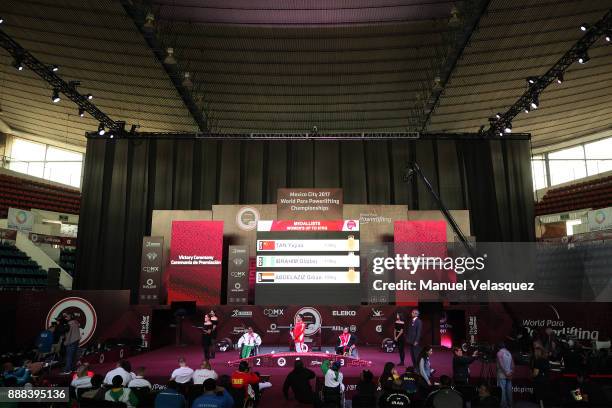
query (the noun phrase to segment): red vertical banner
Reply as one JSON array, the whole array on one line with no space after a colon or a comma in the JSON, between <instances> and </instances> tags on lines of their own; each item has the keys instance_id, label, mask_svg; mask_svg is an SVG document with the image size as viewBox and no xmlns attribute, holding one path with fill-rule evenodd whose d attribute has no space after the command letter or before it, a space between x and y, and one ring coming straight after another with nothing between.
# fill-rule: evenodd
<instances>
[{"instance_id":1,"label":"red vertical banner","mask_svg":"<svg viewBox=\"0 0 612 408\"><path fill-rule=\"evenodd\" d=\"M223 221L172 221L169 265L167 271L168 304L174 301L195 301L199 305L212 305L220 303L222 269Z\"/></svg>"},{"instance_id":2,"label":"red vertical banner","mask_svg":"<svg viewBox=\"0 0 612 408\"><path fill-rule=\"evenodd\" d=\"M446 254L446 225L445 221L437 220L421 220L417 221L394 221L394 245L396 254L412 256L421 256L444 257ZM403 291L396 293L396 305L416 306L419 300L423 300L415 293ZM415 276L410 276L408 272L404 270L395 270L395 282L405 279L415 278Z\"/></svg>"}]
</instances>

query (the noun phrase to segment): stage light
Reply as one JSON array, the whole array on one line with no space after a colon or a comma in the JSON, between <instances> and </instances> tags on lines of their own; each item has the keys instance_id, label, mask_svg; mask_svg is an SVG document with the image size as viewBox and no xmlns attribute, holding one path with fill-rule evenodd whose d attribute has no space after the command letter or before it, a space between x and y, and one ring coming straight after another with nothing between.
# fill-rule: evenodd
<instances>
[{"instance_id":1,"label":"stage light","mask_svg":"<svg viewBox=\"0 0 612 408\"><path fill-rule=\"evenodd\" d=\"M184 78L182 82L182 86L187 87L192 87L193 85L193 84L190 78L190 74L189 72L185 72L184 74Z\"/></svg>"},{"instance_id":2,"label":"stage light","mask_svg":"<svg viewBox=\"0 0 612 408\"><path fill-rule=\"evenodd\" d=\"M589 25L586 23L582 23L580 26L580 30L584 32L585 32L589 29Z\"/></svg>"},{"instance_id":3,"label":"stage light","mask_svg":"<svg viewBox=\"0 0 612 408\"><path fill-rule=\"evenodd\" d=\"M0 23L1 25L4 21L3 17L0 16Z\"/></svg>"},{"instance_id":4,"label":"stage light","mask_svg":"<svg viewBox=\"0 0 612 408\"><path fill-rule=\"evenodd\" d=\"M563 73L560 73L557 77L556 81L557 81L558 84L560 84L564 81L564 77Z\"/></svg>"},{"instance_id":5,"label":"stage light","mask_svg":"<svg viewBox=\"0 0 612 408\"><path fill-rule=\"evenodd\" d=\"M56 65L52 65L51 69L53 72L57 72L59 69L60 68Z\"/></svg>"},{"instance_id":6,"label":"stage light","mask_svg":"<svg viewBox=\"0 0 612 408\"><path fill-rule=\"evenodd\" d=\"M585 51L579 56L578 61L581 64L586 64L590 59L590 58L587 52Z\"/></svg>"},{"instance_id":7,"label":"stage light","mask_svg":"<svg viewBox=\"0 0 612 408\"><path fill-rule=\"evenodd\" d=\"M527 80L527 83L531 85L536 83L538 79L537 77L529 77L525 80Z\"/></svg>"},{"instance_id":8,"label":"stage light","mask_svg":"<svg viewBox=\"0 0 612 408\"><path fill-rule=\"evenodd\" d=\"M58 89L54 89L51 98L53 103L57 103L60 102L61 98L60 100L59 90Z\"/></svg>"},{"instance_id":9,"label":"stage light","mask_svg":"<svg viewBox=\"0 0 612 408\"><path fill-rule=\"evenodd\" d=\"M499 136L503 136L503 132L501 131L499 131L498 134Z\"/></svg>"},{"instance_id":10,"label":"stage light","mask_svg":"<svg viewBox=\"0 0 612 408\"><path fill-rule=\"evenodd\" d=\"M537 95L534 95L534 96L530 104L531 108L533 109L537 109L539 106L539 99Z\"/></svg>"},{"instance_id":11,"label":"stage light","mask_svg":"<svg viewBox=\"0 0 612 408\"><path fill-rule=\"evenodd\" d=\"M612 30L607 30L605 34L605 39L608 43L609 42L611 41L612 34Z\"/></svg>"},{"instance_id":12,"label":"stage light","mask_svg":"<svg viewBox=\"0 0 612 408\"><path fill-rule=\"evenodd\" d=\"M528 106L525 106L524 111L525 113L529 113L531 109L530 105L526 105Z\"/></svg>"},{"instance_id":13,"label":"stage light","mask_svg":"<svg viewBox=\"0 0 612 408\"><path fill-rule=\"evenodd\" d=\"M174 53L174 49L172 48L167 48L166 53L167 51L167 55L165 59L164 60L164 64L169 65L175 65L177 62L173 55Z\"/></svg>"},{"instance_id":14,"label":"stage light","mask_svg":"<svg viewBox=\"0 0 612 408\"><path fill-rule=\"evenodd\" d=\"M79 108L78 113L78 114L82 119L85 115L85 111L84 108Z\"/></svg>"},{"instance_id":15,"label":"stage light","mask_svg":"<svg viewBox=\"0 0 612 408\"><path fill-rule=\"evenodd\" d=\"M112 133L111 133L107 136L111 139L115 138L114 137L114 134Z\"/></svg>"},{"instance_id":16,"label":"stage light","mask_svg":"<svg viewBox=\"0 0 612 408\"><path fill-rule=\"evenodd\" d=\"M13 66L19 71L23 71L24 68L22 62L21 58L15 58L14 63L13 61Z\"/></svg>"},{"instance_id":17,"label":"stage light","mask_svg":"<svg viewBox=\"0 0 612 408\"><path fill-rule=\"evenodd\" d=\"M148 30L152 30L154 27L155 17L153 13L149 11L145 17L145 22L142 27Z\"/></svg>"},{"instance_id":18,"label":"stage light","mask_svg":"<svg viewBox=\"0 0 612 408\"><path fill-rule=\"evenodd\" d=\"M507 122L504 128L504 133L508 133L507 134L512 132L512 125L509 121L508 124Z\"/></svg>"},{"instance_id":19,"label":"stage light","mask_svg":"<svg viewBox=\"0 0 612 408\"><path fill-rule=\"evenodd\" d=\"M93 99L93 95L91 94L87 94L86 97L88 100L92 100Z\"/></svg>"},{"instance_id":20,"label":"stage light","mask_svg":"<svg viewBox=\"0 0 612 408\"><path fill-rule=\"evenodd\" d=\"M98 129L98 135L103 136L105 133L104 124L102 123L100 123Z\"/></svg>"},{"instance_id":21,"label":"stage light","mask_svg":"<svg viewBox=\"0 0 612 408\"><path fill-rule=\"evenodd\" d=\"M500 119L502 115L501 113L496 113L495 116L496 119Z\"/></svg>"}]
</instances>

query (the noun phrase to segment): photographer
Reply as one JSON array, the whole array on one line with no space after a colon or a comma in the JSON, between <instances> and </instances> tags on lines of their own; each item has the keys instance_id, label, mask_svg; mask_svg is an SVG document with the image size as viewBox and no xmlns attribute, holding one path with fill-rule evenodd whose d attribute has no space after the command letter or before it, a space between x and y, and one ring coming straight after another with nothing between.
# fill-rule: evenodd
<instances>
[{"instance_id":1,"label":"photographer","mask_svg":"<svg viewBox=\"0 0 612 408\"><path fill-rule=\"evenodd\" d=\"M470 374L469 367L476 359L479 354L477 350L473 352L472 356L466 356L463 354L463 350L460 346L456 346L452 349L454 354L452 363L453 371L453 380L456 385L467 385L469 382L469 378Z\"/></svg>"},{"instance_id":2,"label":"photographer","mask_svg":"<svg viewBox=\"0 0 612 408\"><path fill-rule=\"evenodd\" d=\"M211 378L205 380L203 384L204 388L204 393L199 397L195 399L192 405L192 408L232 408L234 404L234 401L230 394L223 387L218 387L215 380Z\"/></svg>"}]
</instances>

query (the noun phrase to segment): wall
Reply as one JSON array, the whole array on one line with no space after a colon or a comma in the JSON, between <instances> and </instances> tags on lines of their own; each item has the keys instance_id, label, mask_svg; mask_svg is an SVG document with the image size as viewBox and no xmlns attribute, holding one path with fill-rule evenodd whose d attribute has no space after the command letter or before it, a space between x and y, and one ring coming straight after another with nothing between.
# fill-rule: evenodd
<instances>
[{"instance_id":1,"label":"wall","mask_svg":"<svg viewBox=\"0 0 612 408\"><path fill-rule=\"evenodd\" d=\"M283 187L343 187L345 204L389 204L404 205L411 210L435 210L436 206L422 182L413 178L409 183L404 182L405 168L409 162L416 161L449 209L468 209L471 216L471 234L481 241L528 241L533 239L533 203L529 140L506 138L492 141L471 139L435 139L379 141L225 141L174 139L113 140L90 138L88 142L79 228L76 287L82 289L125 289L137 287L142 235L149 235L153 210L210 210L214 204L275 203L277 189Z\"/></svg>"}]
</instances>

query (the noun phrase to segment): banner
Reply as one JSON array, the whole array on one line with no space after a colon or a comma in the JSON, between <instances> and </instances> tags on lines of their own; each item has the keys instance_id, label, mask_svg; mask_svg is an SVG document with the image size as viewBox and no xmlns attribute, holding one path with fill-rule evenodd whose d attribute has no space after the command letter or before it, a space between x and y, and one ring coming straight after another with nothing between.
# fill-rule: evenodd
<instances>
[{"instance_id":1,"label":"banner","mask_svg":"<svg viewBox=\"0 0 612 408\"><path fill-rule=\"evenodd\" d=\"M612 229L612 207L603 208L594 210L588 212L588 228L589 232L603 230Z\"/></svg>"},{"instance_id":2,"label":"banner","mask_svg":"<svg viewBox=\"0 0 612 408\"><path fill-rule=\"evenodd\" d=\"M324 219L343 219L343 191L339 188L297 188L293 189L281 188L277 190L277 219L284 220L301 220Z\"/></svg>"},{"instance_id":3,"label":"banner","mask_svg":"<svg viewBox=\"0 0 612 408\"><path fill-rule=\"evenodd\" d=\"M61 246L76 247L76 238L70 237L55 236L35 233L29 233L28 237L33 243L40 244L58 245Z\"/></svg>"},{"instance_id":4,"label":"banner","mask_svg":"<svg viewBox=\"0 0 612 408\"><path fill-rule=\"evenodd\" d=\"M143 239L141 262L139 294L139 304L160 304L160 295L161 281L163 262L163 246L164 241L163 237L155 237L145 236Z\"/></svg>"},{"instance_id":5,"label":"banner","mask_svg":"<svg viewBox=\"0 0 612 408\"><path fill-rule=\"evenodd\" d=\"M13 229L23 231L32 231L33 226L34 222L34 215L32 212L15 208L10 207L8 210L7 224L9 229Z\"/></svg>"},{"instance_id":6,"label":"banner","mask_svg":"<svg viewBox=\"0 0 612 408\"><path fill-rule=\"evenodd\" d=\"M168 304L174 301L196 301L197 305L208 304L220 304L220 298L222 266L223 221L173 221L170 249L170 256L168 268Z\"/></svg>"},{"instance_id":7,"label":"banner","mask_svg":"<svg viewBox=\"0 0 612 408\"><path fill-rule=\"evenodd\" d=\"M228 268L227 301L228 304L248 304L249 278L249 251L248 246L242 245L230 245L228 253L229 255Z\"/></svg>"},{"instance_id":8,"label":"banner","mask_svg":"<svg viewBox=\"0 0 612 408\"><path fill-rule=\"evenodd\" d=\"M6 229L0 229L0 239L5 240L16 241L17 236L17 232L16 230Z\"/></svg>"}]
</instances>

